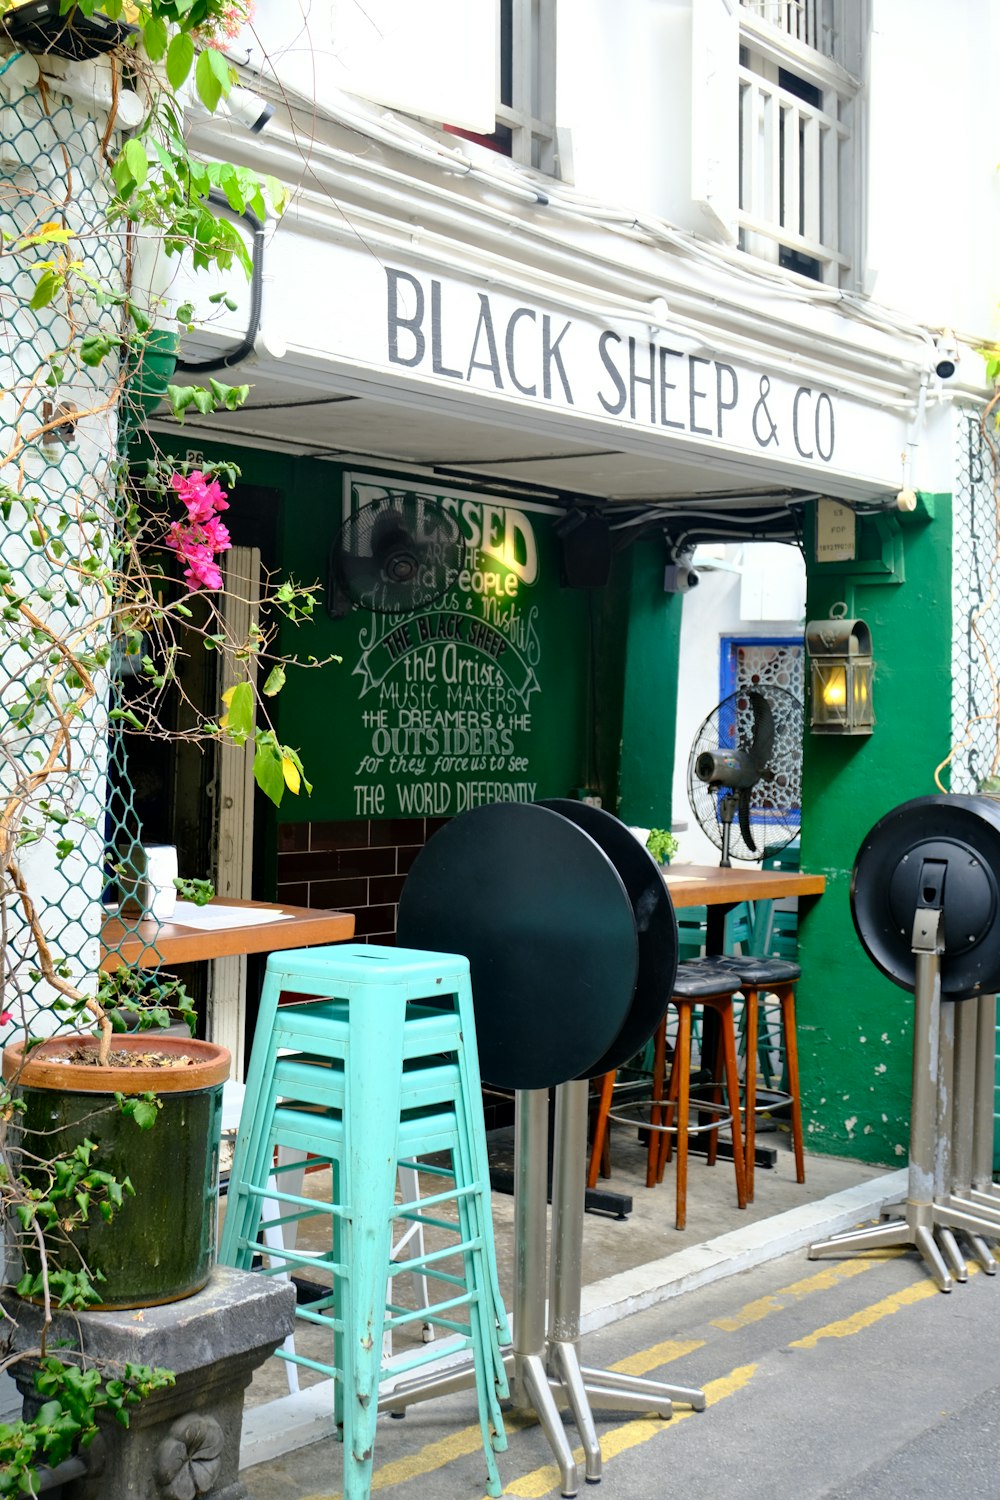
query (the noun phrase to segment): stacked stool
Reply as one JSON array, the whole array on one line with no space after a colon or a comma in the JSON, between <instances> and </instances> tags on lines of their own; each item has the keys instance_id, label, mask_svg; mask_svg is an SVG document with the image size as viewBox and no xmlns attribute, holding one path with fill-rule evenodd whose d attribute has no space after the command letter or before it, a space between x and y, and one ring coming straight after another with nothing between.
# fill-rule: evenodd
<instances>
[{"instance_id":1,"label":"stacked stool","mask_svg":"<svg viewBox=\"0 0 1000 1500\"><path fill-rule=\"evenodd\" d=\"M651 1097L647 1100L615 1107L613 1103L614 1072L603 1076L587 1184L596 1185L608 1122L631 1123L649 1131L647 1151L647 1187L662 1180L673 1136L677 1139L675 1227L681 1231L686 1225L688 1136L710 1131L708 1162L715 1164L719 1126L730 1123L738 1207L745 1208L747 1201L734 1016L734 994L739 988L738 976L708 962L693 960L679 964L670 1000L678 1014L678 1027L669 1086L665 1091L666 1059L666 1016L655 1032ZM712 1084L710 1099L697 1092L693 1100L699 1115L712 1117L690 1124L692 1016L698 1005L713 1012L718 1019L718 1059L725 1082L726 1104L718 1097L722 1087Z\"/></svg>"},{"instance_id":2,"label":"stacked stool","mask_svg":"<svg viewBox=\"0 0 1000 1500\"><path fill-rule=\"evenodd\" d=\"M507 1447L498 1400L508 1394L501 1349L511 1338L498 1285L489 1198L489 1178L469 966L465 957L355 944L269 955L231 1178L219 1260L249 1270L256 1256L266 1256L269 1275L304 1266L330 1274L331 1291L297 1308L297 1316L330 1332L330 1360L285 1355L334 1379L335 1421L344 1438L344 1500L368 1500L385 1333L418 1322L449 1332L448 1349L467 1348L472 1354L489 1494L502 1493L494 1453ZM298 1152L331 1169L329 1202L284 1190L274 1153ZM329 1230L322 1252L275 1248L275 1232L318 1214L327 1215ZM442 1290L414 1311L386 1302L387 1281L409 1271ZM441 1247L391 1262L394 1219L434 1230ZM440 1189L400 1205L394 1199L399 1166L431 1174ZM440 1357L423 1346L407 1361L393 1356L393 1375ZM264 1200L277 1204L278 1219L261 1220ZM278 1006L282 992L315 998Z\"/></svg>"}]
</instances>

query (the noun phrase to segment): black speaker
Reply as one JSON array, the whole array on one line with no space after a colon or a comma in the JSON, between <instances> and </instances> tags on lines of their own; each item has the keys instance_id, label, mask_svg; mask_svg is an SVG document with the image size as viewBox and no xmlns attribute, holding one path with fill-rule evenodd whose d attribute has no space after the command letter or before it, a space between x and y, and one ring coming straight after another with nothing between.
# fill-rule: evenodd
<instances>
[{"instance_id":1,"label":"black speaker","mask_svg":"<svg viewBox=\"0 0 1000 1500\"><path fill-rule=\"evenodd\" d=\"M610 574L612 551L610 528L607 521L597 514L572 511L556 527L560 545L560 570L562 586L572 588L594 588L606 585Z\"/></svg>"}]
</instances>

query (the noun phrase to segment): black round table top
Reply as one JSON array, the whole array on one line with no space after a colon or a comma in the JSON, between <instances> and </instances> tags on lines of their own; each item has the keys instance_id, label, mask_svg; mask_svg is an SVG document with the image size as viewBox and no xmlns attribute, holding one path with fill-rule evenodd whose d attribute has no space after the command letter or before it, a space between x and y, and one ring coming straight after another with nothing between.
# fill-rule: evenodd
<instances>
[{"instance_id":1,"label":"black round table top","mask_svg":"<svg viewBox=\"0 0 1000 1500\"><path fill-rule=\"evenodd\" d=\"M1000 805L983 796L938 795L912 799L889 812L870 830L856 858L851 885L851 909L859 939L878 968L902 988L914 989L916 962L912 947L914 918L918 909L941 907L943 950L940 962L941 996L955 1001L995 992L1000 986Z\"/></svg>"},{"instance_id":2,"label":"black round table top","mask_svg":"<svg viewBox=\"0 0 1000 1500\"><path fill-rule=\"evenodd\" d=\"M481 1071L484 1080L502 1088L537 1089L592 1075L622 1029L632 1003L638 968L638 941L632 905L622 881L608 857L588 834L560 814L536 804L494 803L460 814L432 836L416 859L404 885L398 911L397 935L400 945L466 955L470 962Z\"/></svg>"},{"instance_id":3,"label":"black round table top","mask_svg":"<svg viewBox=\"0 0 1000 1500\"><path fill-rule=\"evenodd\" d=\"M604 809L572 799L547 799L538 805L551 808L587 832L604 851L619 874L631 902L635 918L639 953L638 971L632 1003L619 1035L588 1076L599 1076L621 1066L638 1053L654 1033L666 1011L676 975L678 956L678 928L671 899L657 863L622 821Z\"/></svg>"}]
</instances>

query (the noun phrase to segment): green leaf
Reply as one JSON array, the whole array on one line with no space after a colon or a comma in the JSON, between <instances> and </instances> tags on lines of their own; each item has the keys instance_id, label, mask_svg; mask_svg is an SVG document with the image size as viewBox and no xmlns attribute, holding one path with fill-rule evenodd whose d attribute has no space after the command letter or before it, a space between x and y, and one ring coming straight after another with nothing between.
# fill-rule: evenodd
<instances>
[{"instance_id":1,"label":"green leaf","mask_svg":"<svg viewBox=\"0 0 1000 1500\"><path fill-rule=\"evenodd\" d=\"M156 1122L158 1114L159 1104L145 1099L137 1099L132 1116L137 1126L142 1130L149 1130Z\"/></svg>"},{"instance_id":2,"label":"green leaf","mask_svg":"<svg viewBox=\"0 0 1000 1500\"><path fill-rule=\"evenodd\" d=\"M275 212L280 215L284 210L287 204L289 196L288 191L280 181L271 175L265 175L264 182L269 199Z\"/></svg>"},{"instance_id":3,"label":"green leaf","mask_svg":"<svg viewBox=\"0 0 1000 1500\"><path fill-rule=\"evenodd\" d=\"M169 83L175 91L181 87L190 72L194 57L194 44L192 38L185 32L179 32L172 39L167 50L166 59L166 72Z\"/></svg>"},{"instance_id":4,"label":"green leaf","mask_svg":"<svg viewBox=\"0 0 1000 1500\"><path fill-rule=\"evenodd\" d=\"M277 665L270 672L263 686L262 690L265 696L274 696L281 691L285 683L286 675L283 666Z\"/></svg>"},{"instance_id":5,"label":"green leaf","mask_svg":"<svg viewBox=\"0 0 1000 1500\"><path fill-rule=\"evenodd\" d=\"M60 289L63 278L56 272L47 269L40 277L29 305L32 310L38 310L50 304Z\"/></svg>"},{"instance_id":6,"label":"green leaf","mask_svg":"<svg viewBox=\"0 0 1000 1500\"><path fill-rule=\"evenodd\" d=\"M227 731L231 737L244 740L254 731L254 702L253 689L249 683L244 682L235 685L222 695L227 710L220 720L220 726Z\"/></svg>"},{"instance_id":7,"label":"green leaf","mask_svg":"<svg viewBox=\"0 0 1000 1500\"><path fill-rule=\"evenodd\" d=\"M222 98L228 95L231 85L231 67L221 53L214 48L208 46L200 54L196 65L195 78L198 97L210 113L214 112Z\"/></svg>"},{"instance_id":8,"label":"green leaf","mask_svg":"<svg viewBox=\"0 0 1000 1500\"><path fill-rule=\"evenodd\" d=\"M254 777L261 790L275 805L279 807L285 790L285 781L282 761L273 744L258 744L254 760Z\"/></svg>"},{"instance_id":9,"label":"green leaf","mask_svg":"<svg viewBox=\"0 0 1000 1500\"><path fill-rule=\"evenodd\" d=\"M110 352L113 346L111 339L103 335L92 334L85 337L80 341L79 352L81 360L86 366L93 368L98 366ZM136 144L130 140L129 145Z\"/></svg>"},{"instance_id":10,"label":"green leaf","mask_svg":"<svg viewBox=\"0 0 1000 1500\"><path fill-rule=\"evenodd\" d=\"M148 176L148 160L144 145L138 137L132 137L124 144L123 153L128 169L137 187L141 186Z\"/></svg>"},{"instance_id":11,"label":"green leaf","mask_svg":"<svg viewBox=\"0 0 1000 1500\"><path fill-rule=\"evenodd\" d=\"M166 50L168 42L168 34L165 20L159 16L148 16L145 21L143 27L143 45L147 55L154 62L162 58Z\"/></svg>"}]
</instances>

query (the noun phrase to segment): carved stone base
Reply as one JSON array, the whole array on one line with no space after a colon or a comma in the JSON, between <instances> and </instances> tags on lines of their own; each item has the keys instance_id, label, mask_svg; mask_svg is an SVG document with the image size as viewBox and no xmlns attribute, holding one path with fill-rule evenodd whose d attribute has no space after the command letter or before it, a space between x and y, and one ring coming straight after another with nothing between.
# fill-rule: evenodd
<instances>
[{"instance_id":1,"label":"carved stone base","mask_svg":"<svg viewBox=\"0 0 1000 1500\"><path fill-rule=\"evenodd\" d=\"M48 1337L49 1352L58 1355L60 1343L83 1350L92 1361L155 1365L175 1371L176 1385L152 1394L133 1409L128 1429L108 1420L92 1447L82 1453L88 1473L63 1485L63 1500L101 1500L129 1496L142 1500L249 1500L249 1493L238 1477L244 1393L255 1371L293 1329L296 1291L290 1283L216 1267L205 1290L180 1302L138 1310L57 1315ZM40 1309L18 1302L8 1307L19 1323L16 1344L25 1349L36 1345L41 1323ZM26 1418L40 1405L33 1388L35 1360L20 1361L12 1370L23 1396Z\"/></svg>"}]
</instances>

